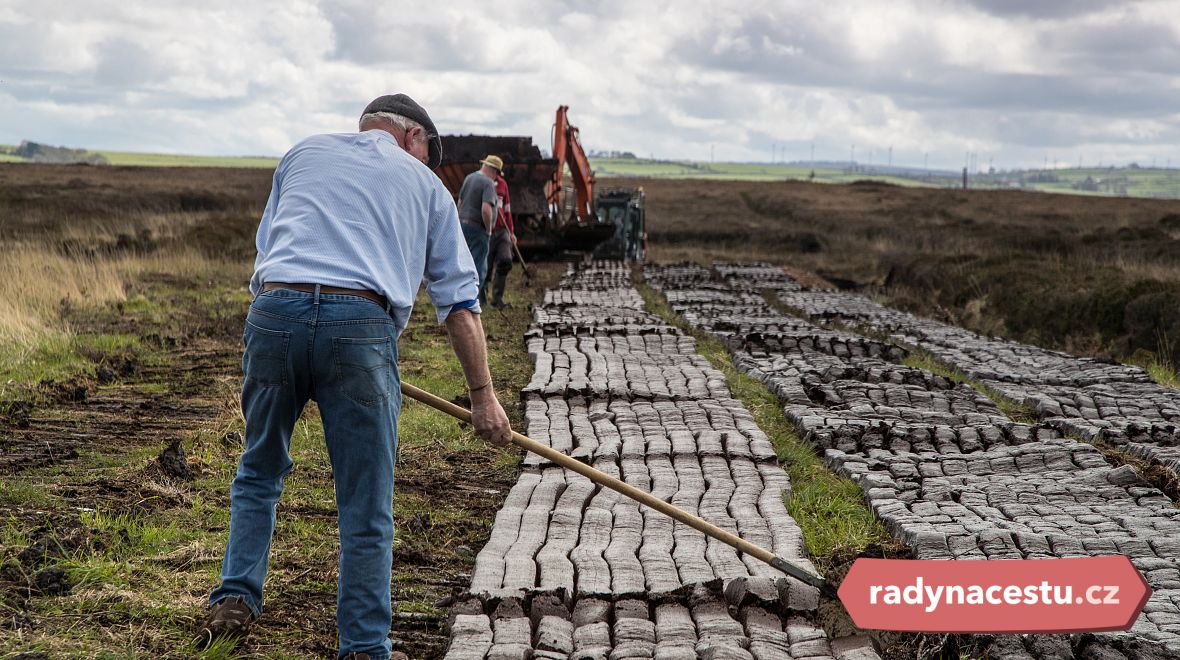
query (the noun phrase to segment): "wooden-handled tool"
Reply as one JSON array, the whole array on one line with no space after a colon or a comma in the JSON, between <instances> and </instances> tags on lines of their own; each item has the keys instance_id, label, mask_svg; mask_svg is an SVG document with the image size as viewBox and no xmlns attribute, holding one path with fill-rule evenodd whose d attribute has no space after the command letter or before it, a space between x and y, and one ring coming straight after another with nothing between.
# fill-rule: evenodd
<instances>
[{"instance_id":1,"label":"wooden-handled tool","mask_svg":"<svg viewBox=\"0 0 1180 660\"><path fill-rule=\"evenodd\" d=\"M600 485L611 489L652 508L707 535L765 562L789 576L817 588L824 588L824 579L755 544L751 543L665 501L549 447L513 431L512 442L565 468L579 473ZM472 423L470 411L402 381L401 392L407 396L468 423Z\"/></svg>"},{"instance_id":2,"label":"wooden-handled tool","mask_svg":"<svg viewBox=\"0 0 1180 660\"><path fill-rule=\"evenodd\" d=\"M520 262L524 276L524 282L526 287L530 287L531 285L532 274L530 268L526 263L520 250L516 243L512 241L512 247L517 258Z\"/></svg>"}]
</instances>

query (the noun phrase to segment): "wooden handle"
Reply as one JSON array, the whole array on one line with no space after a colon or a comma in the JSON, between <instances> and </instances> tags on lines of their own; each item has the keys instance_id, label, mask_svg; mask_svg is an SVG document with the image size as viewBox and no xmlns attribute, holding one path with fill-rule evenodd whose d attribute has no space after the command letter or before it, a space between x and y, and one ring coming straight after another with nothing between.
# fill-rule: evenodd
<instances>
[{"instance_id":1,"label":"wooden handle","mask_svg":"<svg viewBox=\"0 0 1180 660\"><path fill-rule=\"evenodd\" d=\"M531 271L528 265L525 261L522 253L516 243L513 243L512 246L517 258L520 262L522 268L527 279L531 277Z\"/></svg>"},{"instance_id":2,"label":"wooden handle","mask_svg":"<svg viewBox=\"0 0 1180 660\"><path fill-rule=\"evenodd\" d=\"M523 268L527 270L528 267L519 248L516 243L512 243L512 246L515 253Z\"/></svg>"},{"instance_id":3,"label":"wooden handle","mask_svg":"<svg viewBox=\"0 0 1180 660\"><path fill-rule=\"evenodd\" d=\"M581 474L598 484L611 489L687 525L740 551L763 561L789 576L821 589L825 583L824 579L761 547L747 541L644 491L517 432L512 431L512 442L565 468ZM414 386L402 381L400 390L407 396L468 423L472 420L471 412L461 407Z\"/></svg>"}]
</instances>

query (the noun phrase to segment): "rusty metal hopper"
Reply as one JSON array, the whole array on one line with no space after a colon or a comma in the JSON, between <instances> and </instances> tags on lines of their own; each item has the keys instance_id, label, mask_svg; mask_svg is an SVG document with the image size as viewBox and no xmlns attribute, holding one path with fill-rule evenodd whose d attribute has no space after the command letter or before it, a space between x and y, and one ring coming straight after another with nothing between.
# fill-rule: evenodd
<instances>
[{"instance_id":1,"label":"rusty metal hopper","mask_svg":"<svg viewBox=\"0 0 1180 660\"><path fill-rule=\"evenodd\" d=\"M542 216L548 213L545 186L551 179L556 166L556 160L542 157L539 149L529 137L515 136L449 135L442 137L444 158L436 173L442 180L452 195L456 197L465 177L480 167L479 161L491 153L498 156L504 160L503 176L509 185L514 216Z\"/></svg>"},{"instance_id":2,"label":"rusty metal hopper","mask_svg":"<svg viewBox=\"0 0 1180 660\"><path fill-rule=\"evenodd\" d=\"M588 251L613 234L613 226L606 226L593 222L578 222L569 209L549 207L549 189L557 164L557 159L545 158L529 136L448 135L442 137L444 159L435 172L456 199L464 178L480 167L480 161L489 154L499 156L505 162L502 174L509 186L519 248L527 254L556 253L563 250ZM572 199L572 195L562 194L561 199Z\"/></svg>"}]
</instances>

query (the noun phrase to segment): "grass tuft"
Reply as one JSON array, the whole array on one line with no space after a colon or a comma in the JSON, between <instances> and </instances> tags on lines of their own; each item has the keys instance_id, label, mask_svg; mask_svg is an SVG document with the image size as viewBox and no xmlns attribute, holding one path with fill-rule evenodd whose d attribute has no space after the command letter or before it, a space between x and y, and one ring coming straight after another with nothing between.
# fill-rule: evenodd
<instances>
[{"instance_id":1,"label":"grass tuft","mask_svg":"<svg viewBox=\"0 0 1180 660\"><path fill-rule=\"evenodd\" d=\"M1129 358L1127 363L1143 368L1156 383L1175 389L1180 389L1180 373L1176 369L1174 364L1166 358L1167 353L1146 351L1138 351ZM1162 353L1165 357L1159 357Z\"/></svg>"},{"instance_id":2,"label":"grass tuft","mask_svg":"<svg viewBox=\"0 0 1180 660\"><path fill-rule=\"evenodd\" d=\"M964 383L991 399L1002 412L1014 421L1026 424L1035 424L1039 421L1033 407L1022 402L1016 402L992 388L974 380L926 351L912 346L906 346L909 355L902 361L906 366L921 369L944 377L957 383Z\"/></svg>"}]
</instances>

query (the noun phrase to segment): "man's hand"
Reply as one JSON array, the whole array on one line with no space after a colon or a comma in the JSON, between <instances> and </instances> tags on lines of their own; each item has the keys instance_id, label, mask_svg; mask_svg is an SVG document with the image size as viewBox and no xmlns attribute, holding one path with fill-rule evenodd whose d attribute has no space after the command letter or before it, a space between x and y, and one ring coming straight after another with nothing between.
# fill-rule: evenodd
<instances>
[{"instance_id":1,"label":"man's hand","mask_svg":"<svg viewBox=\"0 0 1180 660\"><path fill-rule=\"evenodd\" d=\"M510 233L509 235L511 239L512 244L515 245L517 244L517 238L515 234L514 233Z\"/></svg>"},{"instance_id":2,"label":"man's hand","mask_svg":"<svg viewBox=\"0 0 1180 660\"><path fill-rule=\"evenodd\" d=\"M511 442L511 428L507 415L496 397L493 387L489 385L471 393L472 407L472 419L476 434L483 439L499 446L508 446Z\"/></svg>"}]
</instances>

